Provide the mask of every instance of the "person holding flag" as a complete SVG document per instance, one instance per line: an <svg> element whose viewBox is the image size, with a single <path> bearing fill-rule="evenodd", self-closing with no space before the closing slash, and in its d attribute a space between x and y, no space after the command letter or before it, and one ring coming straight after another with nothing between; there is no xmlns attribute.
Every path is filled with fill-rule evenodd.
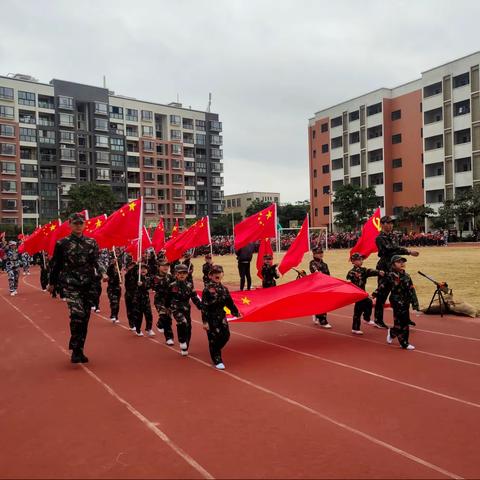
<svg viewBox="0 0 480 480"><path fill-rule="evenodd" d="M323 257L324 253L322 247L316 247L312 249L313 257L309 264L310 273L320 272L326 275L330 275L329 269L327 264L323 261ZM313 320L314 324L319 325L323 328L329 329L332 328L327 319L326 313L322 313L315 315Z"/></svg>

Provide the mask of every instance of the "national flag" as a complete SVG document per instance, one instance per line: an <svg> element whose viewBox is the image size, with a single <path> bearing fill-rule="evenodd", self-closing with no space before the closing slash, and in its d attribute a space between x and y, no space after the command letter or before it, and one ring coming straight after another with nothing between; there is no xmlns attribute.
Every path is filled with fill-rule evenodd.
<svg viewBox="0 0 480 480"><path fill-rule="evenodd" d="M276 237L277 216L276 213L276 204L272 203L270 206L248 217L241 222L234 226L234 231L235 251L250 243L267 237L274 238Z"/></svg>
<svg viewBox="0 0 480 480"><path fill-rule="evenodd" d="M37 246L39 243L41 237L42 227L38 226L30 235L28 235L24 238L22 243L19 247L18 251L21 253L28 252L31 256L38 252ZM1 234L0 238L2 238Z"/></svg>
<svg viewBox="0 0 480 480"><path fill-rule="evenodd" d="M102 214L102 215L97 216L90 219L86 220L84 229L83 234L88 237L93 237L95 236L95 232L104 225L107 219L108 218L106 214Z"/></svg>
<svg viewBox="0 0 480 480"><path fill-rule="evenodd" d="M198 247L211 244L210 228L209 223L209 217L207 216L198 220L186 230L179 234L178 237L169 240L164 247L168 260L171 262L182 257L187 250Z"/></svg>
<svg viewBox="0 0 480 480"><path fill-rule="evenodd" d="M164 222L162 217L159 222L153 234L152 242L152 246L154 247L156 253L157 253L164 248L165 242L165 235Z"/></svg>
<svg viewBox="0 0 480 480"><path fill-rule="evenodd" d="M19 250L20 253L26 252L32 255L48 248L52 237L55 231L60 225L60 220L54 220L49 223L43 226L38 228L30 235L26 238L20 247Z"/></svg>
<svg viewBox="0 0 480 480"><path fill-rule="evenodd" d="M289 270L298 266L302 262L304 254L310 250L309 227L309 220L307 215L295 239L284 256L278 268L280 273L283 275Z"/></svg>
<svg viewBox="0 0 480 480"><path fill-rule="evenodd" d="M231 292L231 296L242 315L242 319L229 318L230 321L249 322L260 322L302 317L314 315L320 312L325 313L332 311L366 298L368 295L365 291L346 281L317 272L307 276L273 288Z"/></svg>
<svg viewBox="0 0 480 480"><path fill-rule="evenodd" d="M361 235L354 247L350 251L350 256L354 253L360 253L364 258L368 258L370 254L378 251L375 240L381 230L380 221L381 214L380 212L380 208L377 208L373 215L369 218L363 226L362 229Z"/></svg>
<svg viewBox="0 0 480 480"><path fill-rule="evenodd" d="M54 232L51 237L46 249L45 249L48 255L52 257L56 243L56 242L67 236L71 234L71 229L69 220L68 219L60 223L59 226ZM88 210L84 210L78 213L82 214L88 220Z"/></svg>
<svg viewBox="0 0 480 480"><path fill-rule="evenodd" d="M139 246L138 237L129 243L126 248L125 251L130 254L135 262L139 260ZM152 246L151 240L145 225L142 230L142 243L141 245L142 253L147 249Z"/></svg>
<svg viewBox="0 0 480 480"><path fill-rule="evenodd" d="M178 218L177 218L174 226L173 226L171 234L170 239L174 239L180 234L179 227L179 222Z"/></svg>
<svg viewBox="0 0 480 480"><path fill-rule="evenodd" d="M143 204L143 197L124 205L109 216L100 228L97 229L91 236L96 239L100 249L106 248L110 249L114 246L126 246L130 241L138 238L142 228Z"/></svg>
<svg viewBox="0 0 480 480"><path fill-rule="evenodd" d="M266 237L260 241L259 248L257 255L256 267L257 269L257 276L263 280L262 269L264 262L263 256L268 254L273 256L273 251L269 237Z"/></svg>

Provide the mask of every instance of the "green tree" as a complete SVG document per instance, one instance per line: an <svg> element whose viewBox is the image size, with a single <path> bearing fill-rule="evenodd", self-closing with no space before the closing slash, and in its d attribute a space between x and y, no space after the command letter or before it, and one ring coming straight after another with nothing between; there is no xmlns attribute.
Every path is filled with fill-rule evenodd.
<svg viewBox="0 0 480 480"><path fill-rule="evenodd" d="M233 235L232 220L232 214L223 214L211 220L210 224L211 230L211 235ZM242 217L240 213L234 213L234 217L233 220L235 225L241 221Z"/></svg>
<svg viewBox="0 0 480 480"><path fill-rule="evenodd" d="M430 207L422 205L415 205L413 206L404 208L401 217L401 221L409 222L411 230L415 229L419 226L424 224L425 219L431 216L436 212Z"/></svg>
<svg viewBox="0 0 480 480"><path fill-rule="evenodd" d="M460 238L462 238L464 225L467 222L473 217L473 194L472 190L469 190L454 200L454 210L456 218L458 223L460 234Z"/></svg>
<svg viewBox="0 0 480 480"><path fill-rule="evenodd" d="M378 205L378 201L376 195L375 188L372 186L365 188L350 184L340 186L335 192L333 203L338 213L335 217L335 224L345 231L351 231L360 227L373 212Z"/></svg>
<svg viewBox="0 0 480 480"><path fill-rule="evenodd" d="M438 209L438 214L432 218L432 222L435 228L443 229L447 229L455 224L455 212L452 200L451 202L450 200L444 202L444 205Z"/></svg>
<svg viewBox="0 0 480 480"><path fill-rule="evenodd" d="M305 218L306 214L310 212L310 202L307 200L303 201L298 201L293 204L288 203L284 205L278 207L278 220L281 226L285 228L289 228L289 222L292 220L297 220L301 224Z"/></svg>
<svg viewBox="0 0 480 480"><path fill-rule="evenodd" d="M104 213L108 215L114 211L116 200L114 195L110 187L93 183L83 183L80 185L72 186L69 191L70 200L66 212L67 215L87 209L90 217L98 216Z"/></svg>
<svg viewBox="0 0 480 480"><path fill-rule="evenodd" d="M268 207L272 202L257 200L259 199L255 199L249 206L246 210L246 212L245 216L247 217L252 215Z"/></svg>

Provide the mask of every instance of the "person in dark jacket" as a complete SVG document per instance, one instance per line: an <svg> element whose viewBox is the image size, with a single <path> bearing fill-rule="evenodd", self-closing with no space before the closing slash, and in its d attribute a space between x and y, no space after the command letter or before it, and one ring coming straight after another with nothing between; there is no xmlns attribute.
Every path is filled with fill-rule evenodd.
<svg viewBox="0 0 480 480"><path fill-rule="evenodd" d="M121 294L121 288L122 280L120 274L120 268L119 263L112 252L110 255L110 261L109 265L107 269L108 283L107 290L107 294L109 301L111 314L110 318L114 324L119 322L119 310Z"/></svg>
<svg viewBox="0 0 480 480"><path fill-rule="evenodd" d="M252 243L250 243L245 246L239 249L235 252L237 257L239 276L240 274L240 290L244 290L246 280L247 286L247 290L250 290L252 282L250 270L250 265L253 255L256 246Z"/></svg>
<svg viewBox="0 0 480 480"><path fill-rule="evenodd" d="M174 280L174 277L169 272L170 262L165 258L158 262L158 274L153 279L153 290L155 291L154 304L159 316L157 323L157 328L159 332L164 334L167 346L174 345L174 337L172 329L172 322L170 309L166 306L169 287Z"/></svg>
<svg viewBox="0 0 480 480"><path fill-rule="evenodd" d="M269 254L265 254L263 258L264 262L261 272L262 276L262 288L270 288L276 286L276 280L280 277L277 266L276 264L273 264L273 256Z"/></svg>
<svg viewBox="0 0 480 480"><path fill-rule="evenodd" d="M313 255L313 259L310 261L309 266L310 273L320 272L326 275L330 275L329 269L327 264L323 261L324 253L322 247L314 247L312 250ZM316 314L313 318L313 323L322 327L328 329L332 328L327 319L326 313L322 313L320 314Z"/></svg>
<svg viewBox="0 0 480 480"><path fill-rule="evenodd" d="M204 288L210 282L209 275L211 269L213 265L213 261L211 253L209 253L205 255L205 262L202 267L202 272L203 276L202 279L204 284Z"/></svg>

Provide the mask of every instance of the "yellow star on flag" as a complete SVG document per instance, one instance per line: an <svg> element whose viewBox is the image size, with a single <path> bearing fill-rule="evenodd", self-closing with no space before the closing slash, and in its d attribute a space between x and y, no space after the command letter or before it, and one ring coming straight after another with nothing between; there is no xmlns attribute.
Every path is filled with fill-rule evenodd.
<svg viewBox="0 0 480 480"><path fill-rule="evenodd" d="M271 218L272 214L271 210L270 212L269 210L266 215L266 218L269 219Z"/></svg>
<svg viewBox="0 0 480 480"><path fill-rule="evenodd" d="M55 224L54 224L50 226L50 230L52 231L55 230L56 226Z"/></svg>
<svg viewBox="0 0 480 480"><path fill-rule="evenodd" d="M136 203L135 202L131 202L128 206L129 206L129 210L132 211L134 211L136 206Z"/></svg>
<svg viewBox="0 0 480 480"><path fill-rule="evenodd" d="M242 304L249 305L251 302L251 300L247 297L246 296L241 298Z"/></svg>
<svg viewBox="0 0 480 480"><path fill-rule="evenodd" d="M227 315L230 315L231 313L231 311L228 307L224 306L224 310Z"/></svg>
<svg viewBox="0 0 480 480"><path fill-rule="evenodd" d="M98 219L95 225L96 227L97 228L98 228L102 225L102 221L99 219Z"/></svg>

